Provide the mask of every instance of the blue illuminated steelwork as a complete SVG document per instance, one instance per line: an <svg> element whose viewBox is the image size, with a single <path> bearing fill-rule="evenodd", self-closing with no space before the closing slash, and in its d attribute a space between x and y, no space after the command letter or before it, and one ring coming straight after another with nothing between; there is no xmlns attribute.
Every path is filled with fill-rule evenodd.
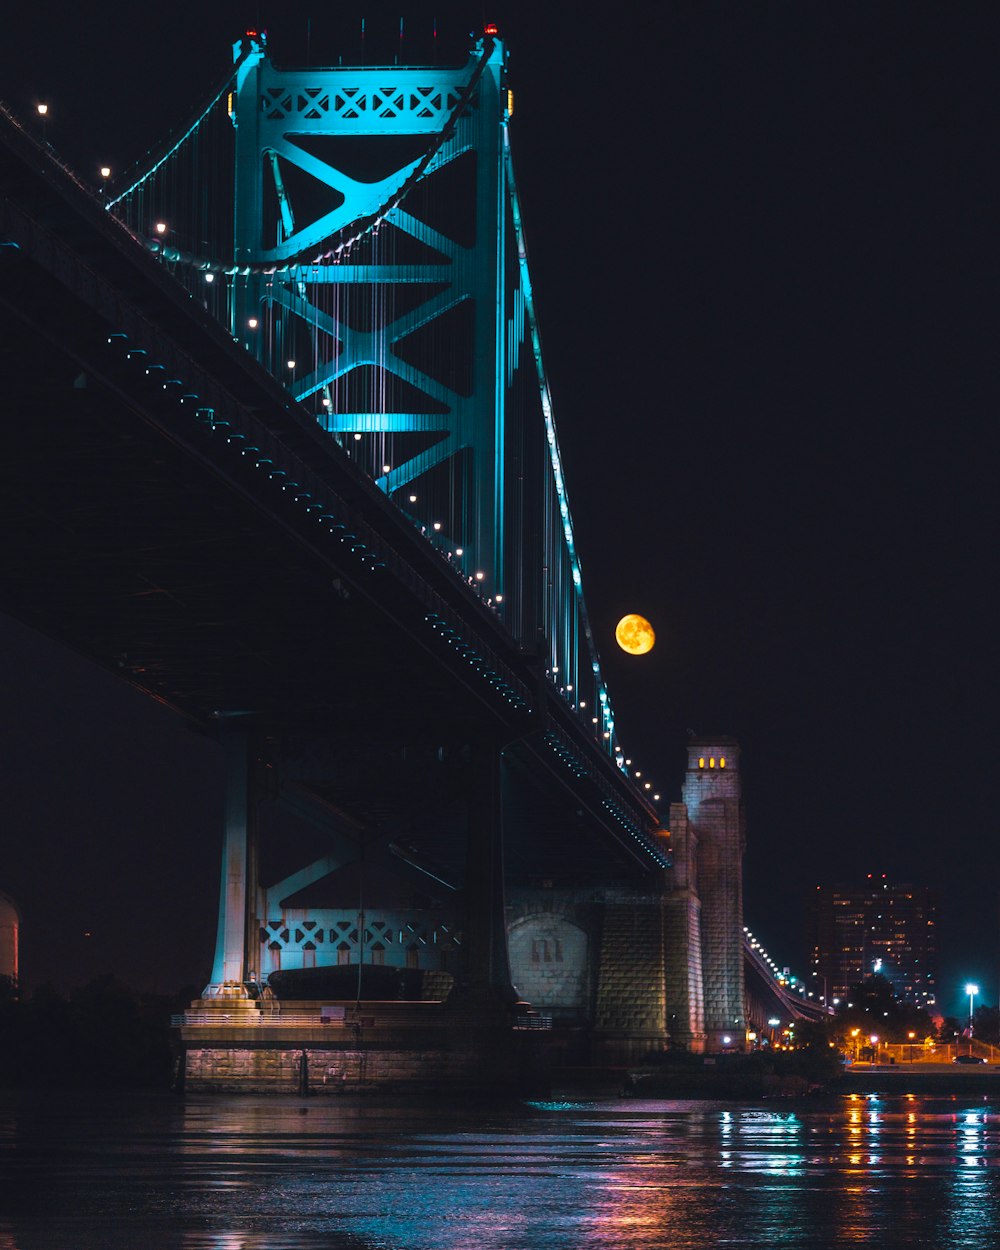
<svg viewBox="0 0 1000 1250"><path fill-rule="evenodd" d="M504 470L503 301L497 290L497 272L503 261L505 218L496 208L502 197L498 118L505 57L500 43L479 44L464 67L447 69L347 68L284 71L274 68L257 42L239 64L232 105L236 134L235 268L253 270L234 280L233 328L277 374L293 334L326 344L288 385L300 402L319 396L326 401L318 415L328 430L349 447L352 436L421 435L431 444L374 472L380 486L418 519L422 509L407 507L418 480L463 452L473 459L469 530L451 544L462 547L467 573L480 573L491 597L504 592ZM415 178L430 180L469 152L475 156L475 241L469 245L417 215L399 198ZM471 353L472 393L464 395L404 352L406 341L469 299L477 310ZM381 142L424 139L421 155L400 162L389 153L390 169L374 178L349 171L337 145L364 139L373 151ZM358 379L375 377L384 391L388 374L417 400L410 412L373 394L365 407L357 406ZM317 215L296 207L289 180L293 177L319 191L322 202L340 201ZM376 310L369 325L351 324L347 305L360 288ZM373 221L362 261L346 254L358 233L356 224ZM397 306L395 291L407 285L417 297ZM250 317L259 318L263 333L246 336Z"/></svg>
<svg viewBox="0 0 1000 1250"><path fill-rule="evenodd" d="M588 616L541 343L510 146L505 48L490 30L460 66L278 69L269 62L262 36L249 36L237 48L231 80L176 144L112 203L132 228L322 424L355 462L401 507L465 582L500 616L516 639L542 661L548 680L620 768L625 766ZM219 177L216 168L181 167L200 127L203 148L211 154L227 139L233 148L235 194L217 186L234 205L228 242L208 221L169 222L175 186ZM207 239L200 255L190 245Z"/></svg>

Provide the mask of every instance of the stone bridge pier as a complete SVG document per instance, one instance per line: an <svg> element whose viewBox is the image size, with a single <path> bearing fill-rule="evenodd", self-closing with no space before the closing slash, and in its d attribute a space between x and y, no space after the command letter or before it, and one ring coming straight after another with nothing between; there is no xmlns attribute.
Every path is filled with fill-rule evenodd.
<svg viewBox="0 0 1000 1250"><path fill-rule="evenodd" d="M670 830L660 834L670 847L672 866L640 886L606 885L522 889L509 893L507 911L508 940L512 978L519 994L541 1015L550 1016L566 1061L595 1064L634 1063L650 1053L676 1048L695 1052L742 1048L746 1033L743 955L742 858L745 840L740 785L738 744L729 738L691 740L681 801L670 807Z"/></svg>

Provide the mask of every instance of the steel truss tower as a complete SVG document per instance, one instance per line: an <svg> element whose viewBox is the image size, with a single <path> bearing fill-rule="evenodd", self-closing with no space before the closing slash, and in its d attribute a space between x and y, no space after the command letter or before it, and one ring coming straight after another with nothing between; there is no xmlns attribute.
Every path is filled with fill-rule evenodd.
<svg viewBox="0 0 1000 1250"><path fill-rule="evenodd" d="M461 68L383 68L276 69L258 40L238 50L237 74L229 106L236 133L234 264L231 273L231 330L302 402L315 407L327 429L352 455L368 450L377 484L421 525L421 498L450 478L443 542L455 550L457 567L498 605L505 600L505 413L508 391L526 328L518 249L507 250L514 223L506 133L509 109L503 45L487 37ZM378 960L402 968L418 941L422 952L449 948L451 916L301 912L284 901L357 855L346 846L265 890L257 881L252 750L244 734L228 736L228 796L217 946L208 996L239 995L247 981L294 969Z"/></svg>
<svg viewBox="0 0 1000 1250"><path fill-rule="evenodd" d="M323 423L354 454L368 453L368 467L382 488L429 531L437 523L461 567L491 597L504 596L504 421L510 359L524 333L523 302L517 311L519 326L507 326L518 269L507 262L510 210L509 164L505 159L509 97L505 85L505 53L501 42L487 36L461 68L380 67L280 70L255 40L240 62L230 108L236 131L235 268L231 328L305 403L321 397ZM450 502L431 516L425 510L426 482L451 476ZM457 350L441 350L449 338Z"/></svg>

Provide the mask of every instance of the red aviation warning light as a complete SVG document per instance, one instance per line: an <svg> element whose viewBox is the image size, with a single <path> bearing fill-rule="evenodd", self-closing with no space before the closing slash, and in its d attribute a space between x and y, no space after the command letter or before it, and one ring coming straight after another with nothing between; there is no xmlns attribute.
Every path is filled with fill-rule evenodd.
<svg viewBox="0 0 1000 1250"><path fill-rule="evenodd" d="M499 28L497 23L487 23L484 27L484 35L494 37L499 34Z"/></svg>

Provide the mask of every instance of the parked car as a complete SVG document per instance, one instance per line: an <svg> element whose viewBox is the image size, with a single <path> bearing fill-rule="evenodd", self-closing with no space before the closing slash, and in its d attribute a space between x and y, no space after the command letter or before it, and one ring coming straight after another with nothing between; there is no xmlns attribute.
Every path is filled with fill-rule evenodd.
<svg viewBox="0 0 1000 1250"><path fill-rule="evenodd" d="M983 1064L987 1061L980 1056L969 1054L962 1054L956 1056L953 1061L956 1064Z"/></svg>

